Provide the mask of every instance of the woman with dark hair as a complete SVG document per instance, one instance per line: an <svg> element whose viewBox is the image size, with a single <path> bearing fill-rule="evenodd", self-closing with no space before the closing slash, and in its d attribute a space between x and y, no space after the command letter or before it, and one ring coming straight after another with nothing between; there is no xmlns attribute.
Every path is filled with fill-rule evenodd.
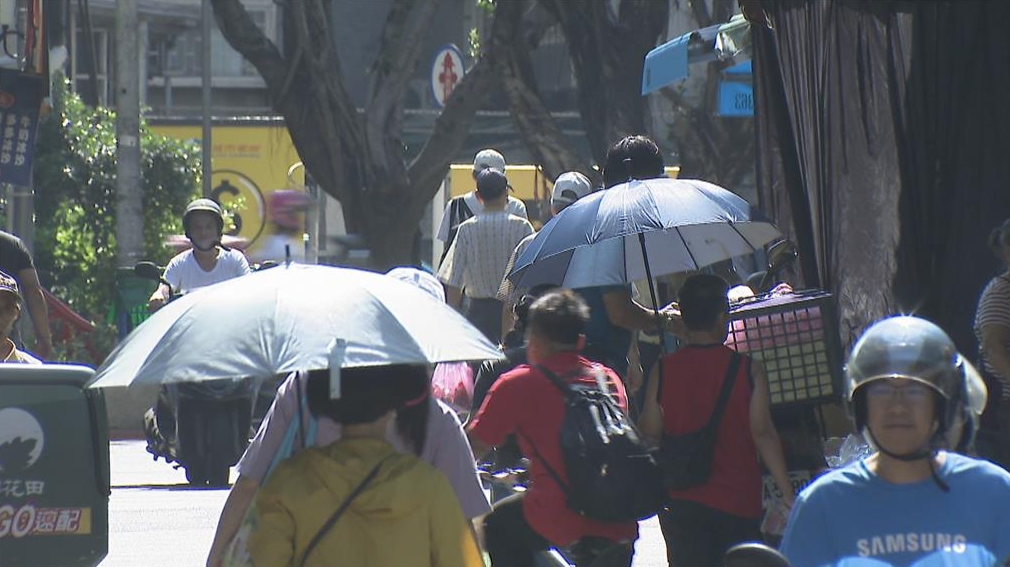
<svg viewBox="0 0 1010 567"><path fill-rule="evenodd" d="M278 388L275 398L259 429L236 467L239 476L232 488L222 510L207 562L207 567L221 567L224 557L245 557L246 517L257 491L278 462L306 446L324 446L340 438L342 427L324 414L322 419L310 419L311 411L305 411L303 399L308 388L309 372L292 372ZM396 427L387 432L388 439L403 453L411 452L436 467L446 476L454 490L465 515L470 518L477 518L489 512L491 508L477 475L472 452L455 411L440 400L425 394L423 401L400 409L397 414ZM386 274L417 286L444 302L442 286L435 277L415 269L397 268ZM417 399L428 392L427 380L414 382L416 394L406 399Z"/></svg>
<svg viewBox="0 0 1010 567"><path fill-rule="evenodd" d="M399 421L397 427L408 427L413 443L423 443L425 412L410 417L408 408L424 406L428 400L427 367L413 364L341 369L337 397L332 396L330 371L310 371L307 388L310 411L318 417L327 417L342 426L342 438L326 446L305 449L277 466L258 493L254 502L255 524L247 543L254 566L297 565L381 565L480 566L484 564L470 527L446 478L429 464L412 455L399 452L386 439L386 431L396 417L420 420L420 424Z"/></svg>
<svg viewBox="0 0 1010 567"><path fill-rule="evenodd" d="M982 418L982 426L977 443L978 454L1010 470L1010 218L992 231L988 243L989 247L1002 262L1003 271L989 282L982 292L975 315L974 330L980 346L981 363L978 368L982 371L989 391L988 404Z"/></svg>

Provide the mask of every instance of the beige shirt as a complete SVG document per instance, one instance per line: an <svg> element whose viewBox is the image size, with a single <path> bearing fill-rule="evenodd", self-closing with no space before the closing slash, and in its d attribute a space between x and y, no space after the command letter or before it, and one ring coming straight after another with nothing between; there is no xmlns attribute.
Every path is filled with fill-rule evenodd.
<svg viewBox="0 0 1010 567"><path fill-rule="evenodd" d="M509 258L519 241L533 232L532 225L525 219L503 210L480 213L460 225L457 235L439 269L438 277L443 283L465 290L467 296L474 298L496 298Z"/></svg>
<svg viewBox="0 0 1010 567"><path fill-rule="evenodd" d="M3 352L7 353L1 362L9 363L42 364L42 361L31 355L17 349L12 341L8 337L3 344Z"/></svg>

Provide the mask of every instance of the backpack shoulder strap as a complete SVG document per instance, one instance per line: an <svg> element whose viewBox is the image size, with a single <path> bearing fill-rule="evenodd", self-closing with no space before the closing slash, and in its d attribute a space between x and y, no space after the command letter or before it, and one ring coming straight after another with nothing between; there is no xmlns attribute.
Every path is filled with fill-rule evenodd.
<svg viewBox="0 0 1010 567"><path fill-rule="evenodd" d="M719 424L737 377L738 371L743 357L738 353L734 351L731 356L727 372L713 413L707 425L706 426L714 429L718 429Z"/></svg>
<svg viewBox="0 0 1010 567"><path fill-rule="evenodd" d="M541 364L533 366L546 377L556 387L567 397L573 391L572 387L553 372ZM575 376L581 373L581 369L576 369L565 374L564 377L567 378Z"/></svg>
<svg viewBox="0 0 1010 567"><path fill-rule="evenodd" d="M303 565L310 554L315 548L323 537L328 533L344 513L353 500L368 486L375 477L382 465L389 458L389 454L377 463L358 485L345 499L329 519L323 525L311 540L297 565Z"/></svg>
<svg viewBox="0 0 1010 567"><path fill-rule="evenodd" d="M458 209L457 213L459 216L459 222L466 220L474 216L474 214L472 210L466 202L465 195L458 198Z"/></svg>
<svg viewBox="0 0 1010 567"><path fill-rule="evenodd" d="M602 393L611 396L610 385L605 379L605 375L597 364L592 364L588 369L580 367L570 371L564 374L560 377L542 365L538 364L533 366L554 384L566 397L574 392L574 388L565 379L585 374L587 371L596 374L597 383L600 388Z"/></svg>
<svg viewBox="0 0 1010 567"><path fill-rule="evenodd" d="M536 446L530 438L517 430L516 433L527 441L533 450L534 453L547 470L550 475L558 485L566 496L570 496L568 487L562 480L560 476L543 455L539 451Z"/></svg>
<svg viewBox="0 0 1010 567"><path fill-rule="evenodd" d="M526 439L535 454L551 476L566 495L569 495L569 488L562 480L560 476L544 456L540 453L535 444L529 437L517 431L519 435ZM533 366L550 380L553 385L558 388L566 399L576 391L570 385L544 366L540 364ZM564 374L565 378L579 375L583 370L579 368Z"/></svg>

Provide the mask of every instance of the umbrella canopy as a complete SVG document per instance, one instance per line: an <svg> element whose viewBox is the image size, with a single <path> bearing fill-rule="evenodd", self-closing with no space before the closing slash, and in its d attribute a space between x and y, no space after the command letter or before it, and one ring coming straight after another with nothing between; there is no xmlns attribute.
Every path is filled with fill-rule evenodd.
<svg viewBox="0 0 1010 567"><path fill-rule="evenodd" d="M777 228L751 208L745 200L725 189L705 181L659 178L644 180L634 180L582 198L564 210L545 225L517 261L508 278L516 288L525 289L544 282L573 288L620 284L647 278L646 259L653 276L699 269L723 260L751 253L782 235Z"/></svg>
<svg viewBox="0 0 1010 567"><path fill-rule="evenodd" d="M344 341L343 367L501 358L501 351L453 309L412 285L387 276L356 269L290 264L254 273L196 290L166 305L138 327L107 357L90 383L91 387L119 386L134 383L180 382L243 377L266 377L297 370L328 368L332 340Z"/></svg>

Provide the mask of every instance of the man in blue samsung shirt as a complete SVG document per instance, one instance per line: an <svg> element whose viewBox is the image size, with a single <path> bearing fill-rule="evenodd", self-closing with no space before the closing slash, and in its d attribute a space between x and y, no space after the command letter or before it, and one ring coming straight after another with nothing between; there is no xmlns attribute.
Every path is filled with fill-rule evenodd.
<svg viewBox="0 0 1010 567"><path fill-rule="evenodd" d="M875 450L871 456L817 479L796 499L780 549L793 565L807 567L830 565L885 565L927 567L946 565L989 567L1010 559L1010 473L988 462L941 450L950 444L950 431L960 429L967 392L965 374L973 371L946 334L934 324L916 317L890 317L870 327L856 344L845 368L849 406L855 425Z"/></svg>

